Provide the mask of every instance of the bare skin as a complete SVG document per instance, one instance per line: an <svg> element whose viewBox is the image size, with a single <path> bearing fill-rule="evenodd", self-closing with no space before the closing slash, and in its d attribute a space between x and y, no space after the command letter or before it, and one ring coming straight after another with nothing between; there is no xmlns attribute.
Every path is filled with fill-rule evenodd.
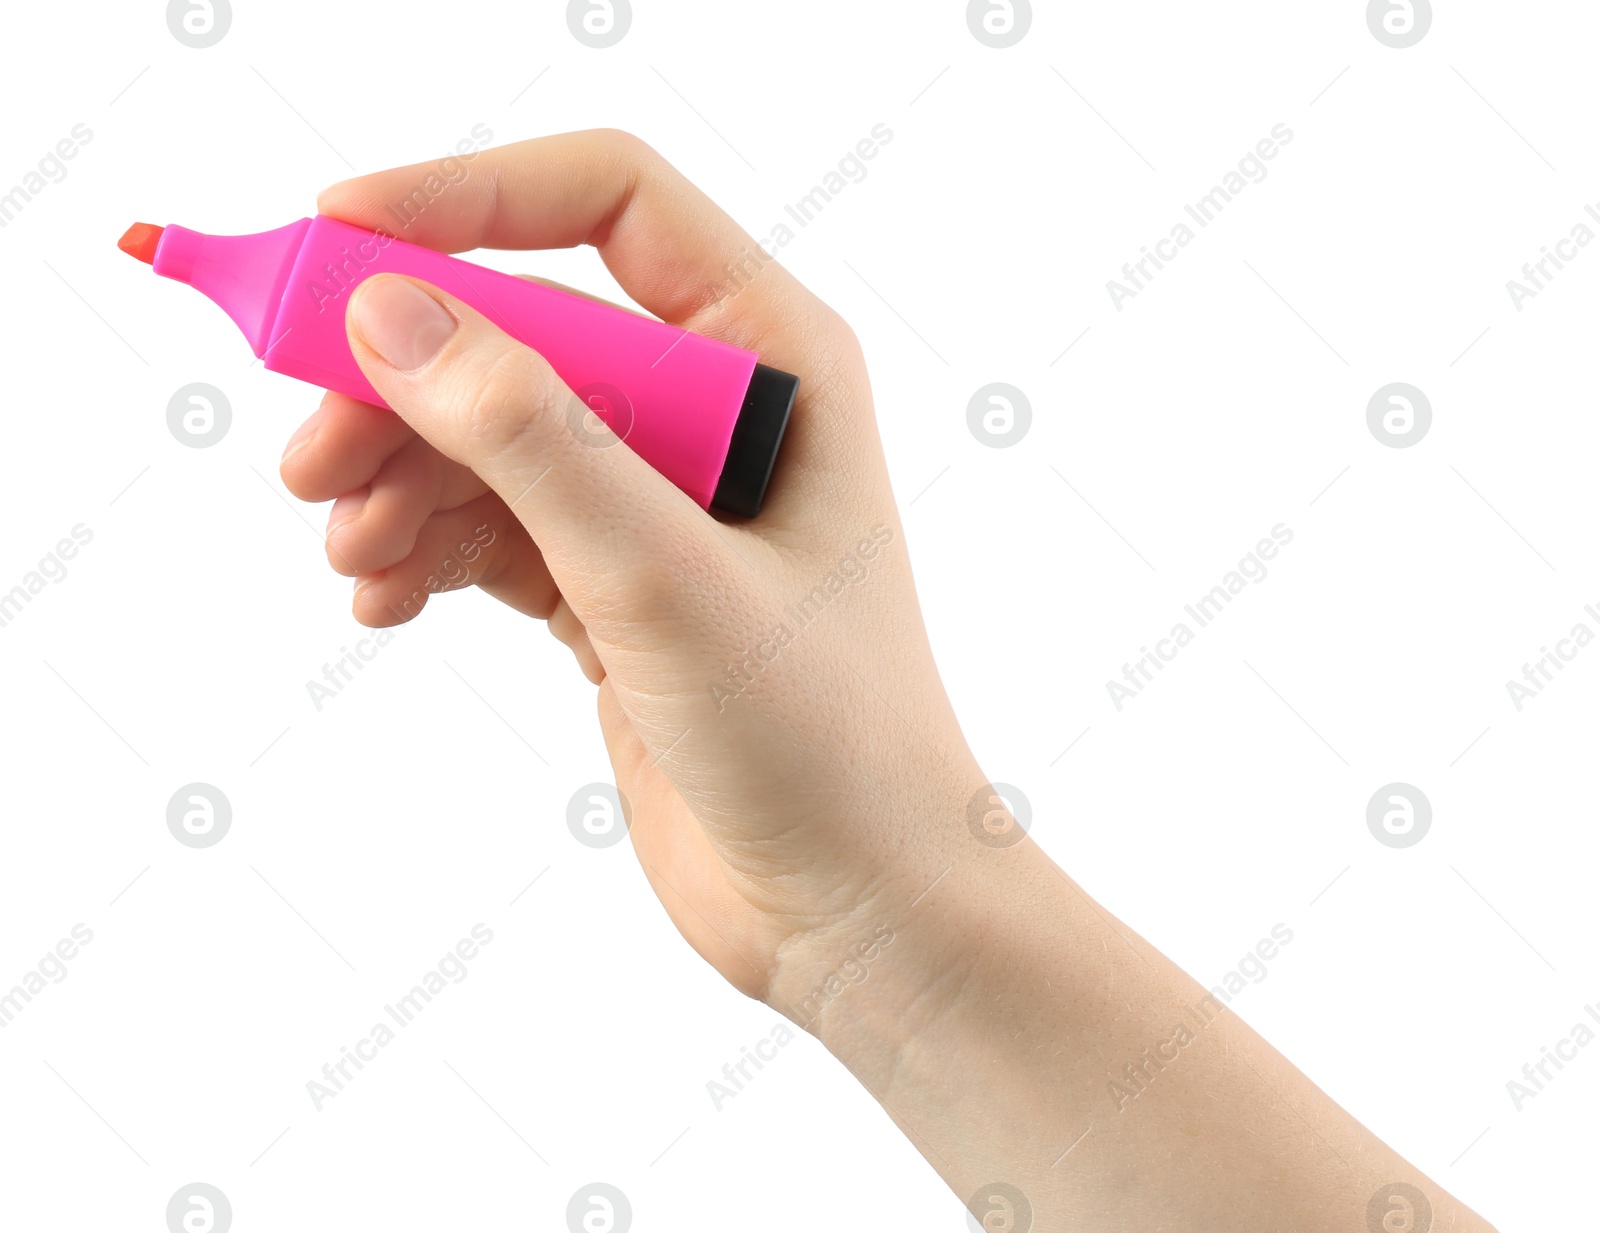
<svg viewBox="0 0 1600 1233"><path fill-rule="evenodd" d="M1271 1230L1340 1233L1492 1233L1490 1226L1391 1151L1189 977L1095 903L1019 829L969 750L933 663L876 426L863 354L849 327L648 146L624 133L595 130L483 151L401 237L445 251L595 246L629 296L661 320L760 352L764 363L802 376L801 393L763 514L735 525L709 516L625 447L571 427L572 394L543 360L448 294L395 275L373 275L353 295L347 319L356 359L395 413L331 394L289 445L281 475L301 499L330 501L328 560L355 581L354 614L371 627L412 619L434 589L474 585L551 628L596 687L600 726L631 815L631 839L651 885L684 938L738 990L766 1001L814 1034L859 1078L962 1200L993 1230ZM436 170L426 163L345 181L321 194L320 210L359 225L392 230L386 209Z"/></svg>

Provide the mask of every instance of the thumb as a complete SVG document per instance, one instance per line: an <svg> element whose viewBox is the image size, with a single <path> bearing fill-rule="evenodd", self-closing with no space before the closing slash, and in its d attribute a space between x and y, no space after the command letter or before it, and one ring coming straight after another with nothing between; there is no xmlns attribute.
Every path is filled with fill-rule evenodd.
<svg viewBox="0 0 1600 1233"><path fill-rule="evenodd" d="M537 542L554 579L581 620L603 623L616 604L649 598L669 602L689 562L705 560L717 523L600 423L538 353L516 341L469 306L428 284L393 273L366 278L354 291L346 319L350 346L363 372L393 410L442 454L474 470L504 501Z"/></svg>

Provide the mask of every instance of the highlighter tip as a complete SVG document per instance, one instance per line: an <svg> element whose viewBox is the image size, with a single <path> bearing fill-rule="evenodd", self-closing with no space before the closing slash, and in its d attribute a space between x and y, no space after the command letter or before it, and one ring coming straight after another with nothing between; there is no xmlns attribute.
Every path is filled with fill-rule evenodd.
<svg viewBox="0 0 1600 1233"><path fill-rule="evenodd" d="M154 256L164 228L146 223L135 223L124 234L118 242L118 248L146 264L153 264Z"/></svg>

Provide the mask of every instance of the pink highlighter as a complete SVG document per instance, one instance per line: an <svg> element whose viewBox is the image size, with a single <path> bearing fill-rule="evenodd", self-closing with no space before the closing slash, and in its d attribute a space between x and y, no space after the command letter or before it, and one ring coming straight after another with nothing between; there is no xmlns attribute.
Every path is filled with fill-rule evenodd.
<svg viewBox="0 0 1600 1233"><path fill-rule="evenodd" d="M198 289L227 312L267 368L383 408L387 406L361 372L348 344L344 315L353 287L373 272L401 273L427 282L459 298L518 340L540 352L581 401L571 421L579 433L589 410L654 467L704 508L747 517L758 513L795 397L799 378L761 364L751 351L327 217L317 215L262 234L215 237L176 226L133 225L118 246L153 267L156 273Z"/></svg>

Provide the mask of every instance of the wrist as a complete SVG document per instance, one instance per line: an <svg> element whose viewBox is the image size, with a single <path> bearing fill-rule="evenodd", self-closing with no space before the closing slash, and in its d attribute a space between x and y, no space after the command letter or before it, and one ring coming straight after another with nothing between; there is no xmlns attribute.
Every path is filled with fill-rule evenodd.
<svg viewBox="0 0 1600 1233"><path fill-rule="evenodd" d="M960 1197L1000 1180L1043 1199L1061 1182L1052 1167L1083 1129L1077 1122L1104 1088L1104 1075L1086 1073L1060 1043L1075 1038L1085 1002L1104 1002L1097 990L1127 986L1149 949L1109 921L1029 838L995 845L976 838L963 809L957 826L942 828L943 842L928 845L917 862L908 862L851 926L863 936L883 932L872 958L848 965L854 935L843 931L787 957L771 987L769 1002L818 1037L880 1104Z"/></svg>
<svg viewBox="0 0 1600 1233"><path fill-rule="evenodd" d="M1350 1228L1382 1186L1406 1178L1430 1196L1439 1229L1493 1231L1374 1138L1231 1013L1196 1012L1205 990L1086 896L1029 838L991 847L963 827L943 827L850 924L859 931L883 930L875 948L852 955L848 930L793 952L772 985L773 1003L811 1030L849 1069L975 1214L993 1213L992 1202L1026 1201L1036 1229L1068 1227L1086 1211L1106 1213L1105 1228L1216 1227L1247 1204L1254 1227ZM1218 1177L1215 1160L1224 1158L1242 1185Z"/></svg>
<svg viewBox="0 0 1600 1233"><path fill-rule="evenodd" d="M990 998L1012 996L1009 983L1028 984L1027 970L1016 963L1020 950L1038 953L1041 909L1070 885L1003 807L973 762L957 773L944 767L942 801L918 812L919 824L902 829L871 884L871 891L825 930L793 938L779 952L764 1000L820 1040L870 1087L890 1079L905 1065L911 1047L957 1025Z"/></svg>

